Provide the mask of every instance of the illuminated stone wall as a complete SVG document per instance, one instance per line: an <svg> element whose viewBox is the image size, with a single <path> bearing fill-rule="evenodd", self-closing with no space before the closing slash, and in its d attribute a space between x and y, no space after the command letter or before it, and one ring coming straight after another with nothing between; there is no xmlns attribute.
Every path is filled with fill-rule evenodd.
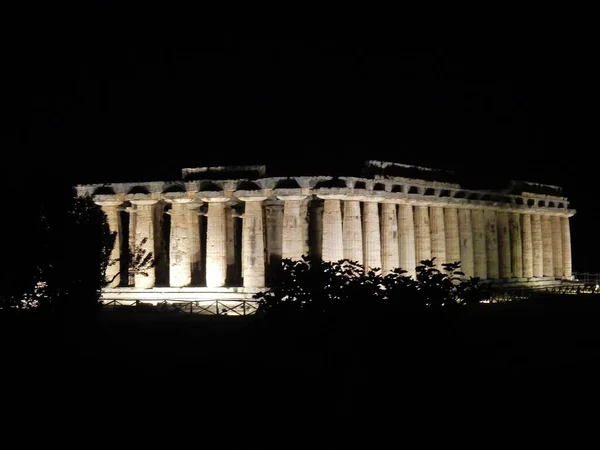
<svg viewBox="0 0 600 450"><path fill-rule="evenodd" d="M388 272L399 266L413 276L415 267L422 259L434 257L438 268L442 263L460 260L465 274L492 281L528 283L572 279L572 269L569 218L575 213L556 187L517 182L502 190L476 190L463 188L460 184L377 173L375 169L388 167L394 163L371 162L370 172L363 177L300 176L294 177L267 177L263 166L248 166L244 178L232 178L225 168L184 169L181 181L84 185L77 186L78 195L91 195L107 214L110 227L119 235L112 257L116 259L124 249L123 242L133 245L145 238L147 248L165 261L166 276L159 276L160 264L146 276L118 277L119 265L112 266L108 274L113 280L111 286L133 286L146 289L161 287L264 288L275 265L283 258L299 259L303 255L334 261L347 258ZM127 227L122 226L124 215L130 215ZM547 187L552 193L540 193Z"/></svg>

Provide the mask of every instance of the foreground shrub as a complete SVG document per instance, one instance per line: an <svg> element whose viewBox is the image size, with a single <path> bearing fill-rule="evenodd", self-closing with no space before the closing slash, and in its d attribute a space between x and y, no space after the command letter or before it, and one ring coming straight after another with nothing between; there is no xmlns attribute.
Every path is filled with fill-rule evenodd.
<svg viewBox="0 0 600 450"><path fill-rule="evenodd" d="M407 276L407 272L399 268L383 276L378 269L366 271L363 266L356 262L348 260L342 260L335 262L311 262L307 256L300 260L283 259L279 270L276 285L270 289L254 296L258 301L258 314L281 317L307 317L326 316L352 313L357 314L371 313L382 314L397 312L404 310L421 310L457 307L472 303L478 303L487 298L489 294L478 278L465 279L460 269L460 262L442 264L443 270L437 270L433 260L424 260L416 269L416 277Z"/></svg>

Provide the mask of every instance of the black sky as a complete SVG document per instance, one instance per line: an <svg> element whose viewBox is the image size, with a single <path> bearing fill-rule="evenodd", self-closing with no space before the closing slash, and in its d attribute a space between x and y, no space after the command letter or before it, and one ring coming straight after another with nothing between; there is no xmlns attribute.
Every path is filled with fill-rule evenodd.
<svg viewBox="0 0 600 450"><path fill-rule="evenodd" d="M4 167L12 181L39 180L47 185L177 178L181 168L217 164L261 163L285 173L344 172L368 159L382 159L474 173L560 185L579 213L573 221L575 267L581 270L598 270L587 249L600 246L589 237L596 218L595 115L597 91L593 68L596 51L584 24L562 23L559 18L543 28L529 22L521 33L508 24L489 36L478 31L459 33L467 39L454 39L457 29L407 28L410 20L377 22L326 23L318 31L309 27L287 30L285 21L275 29L212 21L210 16L190 16L188 11L124 11L109 3L78 11L50 9L25 17L3 58L10 82L5 85L5 105L9 118Z"/></svg>

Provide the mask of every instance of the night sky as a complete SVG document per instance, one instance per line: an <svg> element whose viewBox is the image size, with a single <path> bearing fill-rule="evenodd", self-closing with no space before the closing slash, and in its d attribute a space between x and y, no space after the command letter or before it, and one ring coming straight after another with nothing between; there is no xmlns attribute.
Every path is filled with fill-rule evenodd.
<svg viewBox="0 0 600 450"><path fill-rule="evenodd" d="M578 213L572 221L574 270L600 272L600 266L591 256L600 246L591 233L597 229L595 107L598 96L592 69L596 52L584 25L564 27L559 21L544 29L528 26L522 34L509 27L489 40L476 32L456 41L452 32L421 29L418 35L407 30L408 19L389 24L352 22L290 32L284 22L275 29L223 23L203 14L191 17L186 11L120 11L109 2L82 10L77 20L58 8L24 16L3 57L9 81L4 83L4 105L9 117L4 168L14 186L43 185L46 192L61 186L92 182L177 179L181 168L220 164L266 164L274 174L343 173L360 166L365 159L380 159L454 170L479 177L496 176L560 185Z"/></svg>

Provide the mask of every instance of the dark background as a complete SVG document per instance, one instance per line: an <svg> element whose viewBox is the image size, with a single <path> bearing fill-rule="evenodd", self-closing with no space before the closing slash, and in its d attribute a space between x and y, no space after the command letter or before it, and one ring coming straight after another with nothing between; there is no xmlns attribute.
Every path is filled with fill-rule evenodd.
<svg viewBox="0 0 600 450"><path fill-rule="evenodd" d="M52 191L82 183L179 178L181 168L220 164L266 164L271 173L299 174L355 171L368 158L456 170L466 176L519 179L562 186L577 214L572 220L574 271L600 271L594 254L600 250L596 237L596 102L595 51L584 13L573 22L565 15L520 23L481 20L471 29L447 19L445 28L433 22L415 26L410 16L391 17L383 10L375 19L359 16L350 21L339 19L314 25L298 20L254 21L254 15L242 22L204 11L162 10L124 10L108 2L76 9L57 6L16 10L10 21L15 29L5 43L3 97L8 119L3 162L11 201L29 195L52 198Z"/></svg>

